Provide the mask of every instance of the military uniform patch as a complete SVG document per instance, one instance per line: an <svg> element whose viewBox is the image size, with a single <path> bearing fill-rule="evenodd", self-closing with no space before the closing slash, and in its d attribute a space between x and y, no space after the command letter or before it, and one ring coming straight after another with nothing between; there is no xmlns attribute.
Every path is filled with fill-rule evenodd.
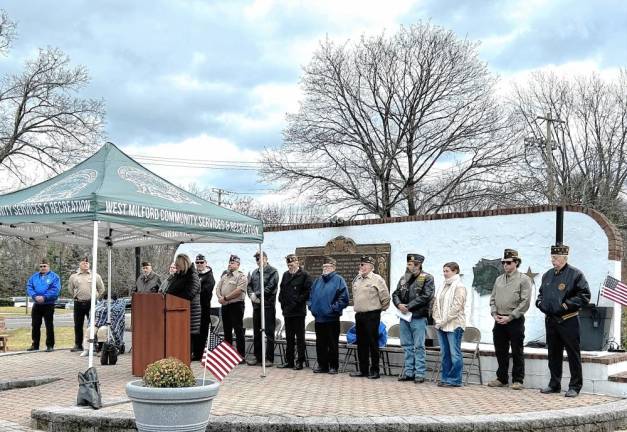
<svg viewBox="0 0 627 432"><path fill-rule="evenodd" d="M566 287L566 284L565 283L561 283L558 285L558 289L561 291L564 291Z"/></svg>

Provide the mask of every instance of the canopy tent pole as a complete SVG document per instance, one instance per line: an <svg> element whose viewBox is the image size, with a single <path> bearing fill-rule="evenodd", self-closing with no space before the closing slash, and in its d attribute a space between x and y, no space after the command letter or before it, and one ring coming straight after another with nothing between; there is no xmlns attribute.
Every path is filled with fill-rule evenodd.
<svg viewBox="0 0 627 432"><path fill-rule="evenodd" d="M108 253L108 279L107 294L108 292L107 299L107 326L108 330L107 335L107 342L109 342L111 337L111 285L112 271L111 267L112 253L112 249L109 245L107 249Z"/></svg>
<svg viewBox="0 0 627 432"><path fill-rule="evenodd" d="M259 262L261 263L260 270L261 299L261 332L263 336L262 347L262 377L266 377L266 351L267 337L265 329L265 297L264 293L265 289L264 284L264 263L263 256L262 245L263 244L259 243Z"/></svg>
<svg viewBox="0 0 627 432"><path fill-rule="evenodd" d="M91 306L90 310L89 349L89 368L93 367L93 359L94 343L93 345L95 330L95 307L97 290L96 289L97 260L98 242L98 227L99 223L96 219L93 223L93 236L92 255L93 265L91 271L92 271L91 284Z"/></svg>

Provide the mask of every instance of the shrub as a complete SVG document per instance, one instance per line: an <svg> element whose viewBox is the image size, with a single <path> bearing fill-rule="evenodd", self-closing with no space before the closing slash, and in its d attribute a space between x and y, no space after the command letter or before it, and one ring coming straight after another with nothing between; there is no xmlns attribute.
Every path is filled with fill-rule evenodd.
<svg viewBox="0 0 627 432"><path fill-rule="evenodd" d="M0 307L5 306L14 306L14 301L10 299L0 298Z"/></svg>
<svg viewBox="0 0 627 432"><path fill-rule="evenodd" d="M196 381L191 368L176 358L166 358L152 363L147 366L143 379L145 385L149 387L170 388L195 386Z"/></svg>

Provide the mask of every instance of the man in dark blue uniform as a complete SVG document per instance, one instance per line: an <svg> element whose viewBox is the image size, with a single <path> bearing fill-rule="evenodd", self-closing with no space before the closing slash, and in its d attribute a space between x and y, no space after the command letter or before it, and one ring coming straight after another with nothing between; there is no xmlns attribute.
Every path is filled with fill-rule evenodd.
<svg viewBox="0 0 627 432"><path fill-rule="evenodd" d="M545 315L546 337L548 352L548 360L551 378L547 387L542 389L541 393L559 393L561 389L563 350L566 349L568 358L570 374L569 390L564 395L568 397L577 397L582 387L582 369L580 349L579 310L590 301L590 292L588 284L582 272L578 269L568 264L569 247L565 245L551 246L551 259L553 268L543 275L536 305Z"/></svg>

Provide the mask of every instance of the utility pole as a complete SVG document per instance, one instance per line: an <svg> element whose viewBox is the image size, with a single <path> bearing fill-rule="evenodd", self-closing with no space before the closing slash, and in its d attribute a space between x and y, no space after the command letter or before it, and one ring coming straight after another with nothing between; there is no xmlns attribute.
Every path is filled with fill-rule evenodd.
<svg viewBox="0 0 627 432"><path fill-rule="evenodd" d="M218 194L217 204L220 206L221 204L222 206L222 196L223 194L226 195L232 194L232 192L219 188L212 188L212 192L214 192Z"/></svg>

